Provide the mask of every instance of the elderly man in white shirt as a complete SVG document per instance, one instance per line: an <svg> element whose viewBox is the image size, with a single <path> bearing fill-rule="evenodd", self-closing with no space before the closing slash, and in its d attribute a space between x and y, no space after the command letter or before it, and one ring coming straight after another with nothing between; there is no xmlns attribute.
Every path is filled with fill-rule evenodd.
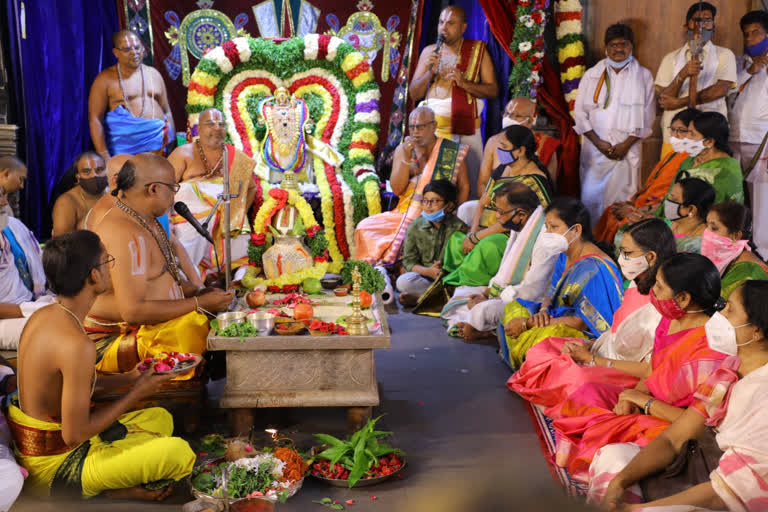
<svg viewBox="0 0 768 512"><path fill-rule="evenodd" d="M753 213L753 239L763 257L768 256L768 168L766 161L768 154L764 149L760 159L752 167L752 162L768 132L768 13L761 10L748 12L739 22L743 33L745 54L738 58L738 88L730 97L730 145L734 153L734 158L740 160L744 172L748 174L747 181Z"/></svg>
<svg viewBox="0 0 768 512"><path fill-rule="evenodd" d="M660 105L664 110L661 122L664 144L661 154L666 154L671 148L669 144L671 120L676 113L685 108L691 106L703 111L716 111L727 117L727 108L725 98L735 85L737 77L735 56L729 49L713 45L711 39L714 33L716 8L708 2L697 2L689 8L686 17L687 43L682 47L666 55L663 59L657 72L655 83ZM695 105L689 105L690 78L697 75ZM706 41L697 60L690 50L699 46L698 40Z"/></svg>
<svg viewBox="0 0 768 512"><path fill-rule="evenodd" d="M46 281L42 265L42 252L37 240L21 221L11 216L7 204L7 195L4 188L0 185L0 350L16 350L21 333L28 318L38 309L53 302L55 297L46 293L45 285Z"/></svg>
<svg viewBox="0 0 768 512"><path fill-rule="evenodd" d="M649 70L641 66L632 55L634 37L631 28L623 24L614 24L607 28L605 36L606 58L587 71L581 81L575 103L575 131L583 136L580 165L581 199L594 219L599 218L606 206L614 203L627 201L638 189L640 181L641 145L637 141L650 135L655 114L654 103L653 78Z"/></svg>

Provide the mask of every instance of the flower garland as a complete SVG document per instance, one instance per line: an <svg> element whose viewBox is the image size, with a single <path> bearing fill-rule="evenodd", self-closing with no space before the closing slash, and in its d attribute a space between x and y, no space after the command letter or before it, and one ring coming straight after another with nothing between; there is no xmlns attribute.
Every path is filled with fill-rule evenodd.
<svg viewBox="0 0 768 512"><path fill-rule="evenodd" d="M564 94L572 117L574 113L575 101L580 81L586 70L584 38L582 32L582 6L580 0L555 0L554 10L558 51L558 59L560 66L560 71Z"/></svg>
<svg viewBox="0 0 768 512"><path fill-rule="evenodd" d="M239 104L239 97L248 86L254 86L251 94L258 92L258 86L265 85L270 91L279 85L290 84L289 88L294 90L296 76L319 84L325 88L327 84L338 83L339 109L333 108L323 134L315 133L321 140L337 148L346 157L342 167L342 176L353 192L354 209L353 224L372 213L368 210L380 211L380 205L370 194L366 195L366 182L380 183L375 171L373 154L378 140L379 124L376 120L380 93L369 64L352 45L334 36L311 34L306 36L279 42L264 39L236 38L232 40L235 51L210 52L203 57L192 75L188 89L187 111L189 115L190 133L194 134L199 113L212 105L229 112L228 137L238 146L238 137L246 153L246 143L256 131L251 122L236 118L246 105ZM230 88L230 81L245 72L249 76L236 95L237 82ZM225 89L229 93L226 102L224 96Z"/></svg>
<svg viewBox="0 0 768 512"><path fill-rule="evenodd" d="M541 82L541 73L542 65L541 60L544 56L544 44L543 37L546 20L546 10L549 5L549 0L520 0L517 7L514 34L510 47L513 53L511 69L508 82L511 97L536 97L536 89Z"/></svg>
<svg viewBox="0 0 768 512"><path fill-rule="evenodd" d="M325 251L326 247L322 228L316 221L311 207L301 195L293 190L288 191L276 188L272 188L253 221L253 228L251 238L251 247L249 247L249 259L252 265L261 266L261 257L266 249L267 235L266 230L273 216L286 205L290 205L296 208L306 228L310 246L315 263L312 267L296 272L282 275L275 279L258 278L255 283L270 286L282 286L302 283L308 277L321 278L326 272L329 266Z"/></svg>
<svg viewBox="0 0 768 512"><path fill-rule="evenodd" d="M354 205L353 194L350 188L346 183L342 182L341 186L343 195L344 215L348 218L353 215ZM355 228L351 223L347 223L346 226L345 236L348 243L348 248L349 254L354 255L356 251L355 249L354 234Z"/></svg>
<svg viewBox="0 0 768 512"><path fill-rule="evenodd" d="M329 256L331 261L330 268L331 272L338 273L344 260L343 256L339 249L337 242L340 239L336 233L336 223L334 219L338 204L335 199L331 201L321 200L321 209L325 234L327 241ZM317 172L315 178L320 191L321 198L332 197L333 193L330 186L325 172ZM315 156L315 168L321 167L322 161L318 163L319 158ZM344 223L342 217L342 225Z"/></svg>

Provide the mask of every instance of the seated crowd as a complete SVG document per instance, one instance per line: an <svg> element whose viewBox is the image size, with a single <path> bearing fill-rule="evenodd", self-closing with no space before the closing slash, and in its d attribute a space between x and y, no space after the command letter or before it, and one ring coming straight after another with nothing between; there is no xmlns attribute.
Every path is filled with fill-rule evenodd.
<svg viewBox="0 0 768 512"><path fill-rule="evenodd" d="M585 74L576 104L576 130L582 136L581 199L557 195L558 140L533 130L537 105L529 98L513 98L505 108L503 131L489 138L478 167L468 168L474 151L455 137L438 136L443 119L424 103L409 113L409 136L395 149L390 184L399 201L393 210L362 219L354 233L356 257L395 275L400 304L418 313L441 316L449 335L467 340L498 340L500 358L514 371L505 385L550 418L556 441L554 463L588 488L588 500L610 507L685 505L697 509L764 510L768 499L768 427L761 413L761 398L768 390L768 269L754 241L756 219L745 202L744 159L758 151L742 122L735 137L723 96L753 91L732 87L738 78L717 62L733 54L708 42L709 59L691 65L683 49L665 57L656 79L631 56L635 37L627 25L615 24L605 32L606 58ZM208 274L216 274L211 251L171 209L178 198L190 202L195 216L207 216L222 186L220 167L227 157L233 184L249 183L232 206L233 261L247 248L247 217L255 196L252 160L225 142L224 114L212 108L200 114L199 140L178 148L167 158L150 152L110 155L102 136L97 152L82 153L73 163L75 186L58 198L53 209L53 237L42 249L32 233L10 213L7 196L23 187L27 169L17 158L0 157L0 349L18 350L17 373L0 359L0 397L8 406L0 417L0 511L11 506L23 484L39 495L113 496L160 500L192 469L195 457L186 441L174 436L171 414L160 408L137 409L141 400L158 391L171 377L136 370L143 358L168 350L203 353L209 326L205 312L226 311L235 294L203 284ZM666 150L643 184L639 181L640 140L651 132L654 85L662 108ZM699 109L686 107L682 84L702 66L717 67L705 76ZM667 478L659 475L695 455L711 460L710 471ZM748 48L755 28L768 43L768 14L751 12L741 22ZM689 29L714 24L715 8L705 2L693 5L686 18ZM120 398L92 411L89 404L95 393L126 389ZM765 73L767 46L744 67ZM464 12L448 7L446 19ZM131 32L116 36L134 44ZM223 243L219 227L213 242ZM174 379L192 379L190 371Z"/></svg>

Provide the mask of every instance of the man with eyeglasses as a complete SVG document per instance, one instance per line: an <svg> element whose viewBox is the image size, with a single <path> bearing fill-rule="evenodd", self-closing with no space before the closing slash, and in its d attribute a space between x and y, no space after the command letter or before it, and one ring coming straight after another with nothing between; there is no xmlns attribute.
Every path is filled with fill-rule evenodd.
<svg viewBox="0 0 768 512"><path fill-rule="evenodd" d="M113 35L113 52L118 62L99 73L90 89L88 106L91 137L96 151L107 161L111 155L120 153L137 154L148 150L161 154L175 132L172 115L164 82L160 74L155 68L141 64L146 52L139 36L129 30L120 30Z"/></svg>
<svg viewBox="0 0 768 512"><path fill-rule="evenodd" d="M468 146L467 165L470 182L470 198L476 198L481 191L476 189L477 179L483 152L483 145L481 133L481 116L484 106L484 99L496 98L499 92L492 60L482 41L464 39L463 35L467 28L466 12L461 6L451 5L443 9L440 15L438 27L439 38L436 44L426 46L421 54L409 88L410 97L417 102L424 99L421 105L431 108L436 113L437 135Z"/></svg>
<svg viewBox="0 0 768 512"><path fill-rule="evenodd" d="M92 151L87 151L77 156L73 164L76 182L75 186L57 198L53 208L53 229L52 236L56 236L74 231L82 227L85 219L92 207L104 196L107 185L106 167L104 159L99 154Z"/></svg>
<svg viewBox="0 0 768 512"><path fill-rule="evenodd" d="M42 266L42 254L39 243L35 237L20 220L14 218L6 207L8 203L6 190L0 184L0 350L17 350L21 333L29 317L38 309L53 302L54 297L46 290L46 280Z"/></svg>
<svg viewBox="0 0 768 512"><path fill-rule="evenodd" d="M422 106L413 110L409 116L409 136L395 149L390 183L392 191L400 198L394 210L371 216L358 223L354 235L356 259L376 264L392 265L398 260L409 224L421 215L423 194L426 185L435 180L447 180L456 185L458 191L456 205L467 201L470 189L465 162L468 147L435 135L436 122L434 111Z"/></svg>
<svg viewBox="0 0 768 512"><path fill-rule="evenodd" d="M232 293L214 289L201 289L188 281L180 271L171 242L157 219L171 209L178 186L175 182L174 169L165 158L149 153L132 156L123 166L118 174L115 188L111 193L117 200L93 229L100 237L108 253L116 257L115 265L111 272L113 288L98 297L85 321L85 328L96 344L99 358L97 368L104 372L126 372L132 370L140 360L167 351L204 353L209 321L203 311L215 313L226 310L234 297ZM190 374L179 378L188 379Z"/></svg>
<svg viewBox="0 0 768 512"><path fill-rule="evenodd" d="M639 188L642 147L639 141L651 134L655 112L652 74L633 57L634 41L633 31L625 24L618 23L608 27L604 37L606 58L587 71L580 83L574 107L575 130L582 138L580 165L581 199L593 219L598 218L606 206L614 203L627 201Z"/></svg>
<svg viewBox="0 0 768 512"><path fill-rule="evenodd" d="M668 54L663 58L656 75L655 86L660 106L664 110L661 121L664 144L662 155L672 150L669 146L671 120L675 113L687 107L695 107L703 111L716 111L727 117L726 96L735 86L737 80L736 61L732 50L712 44L717 8L707 2L695 2L687 11L685 28L688 42L681 48ZM696 105L691 105L689 100L690 80L697 75L696 88ZM696 56L697 48L701 48L700 55ZM702 47L701 41L705 41Z"/></svg>
<svg viewBox="0 0 768 512"><path fill-rule="evenodd" d="M180 187L175 200L183 201L197 218L205 218L210 214L212 206L223 191L223 166L228 165L230 192L234 194L240 192L239 197L231 201L230 212L232 262L233 269L246 264L249 241L248 228L248 213L256 195L256 178L253 172L256 162L232 145L225 143L226 121L223 113L214 107L200 113L198 128L199 138L193 142L177 147L168 158L175 171L175 178ZM175 231L194 265L201 267L203 271L219 272L211 253L211 246L181 215L171 214ZM223 204L218 209L211 221L211 234L220 251L225 237L224 222L219 220L223 212Z"/></svg>

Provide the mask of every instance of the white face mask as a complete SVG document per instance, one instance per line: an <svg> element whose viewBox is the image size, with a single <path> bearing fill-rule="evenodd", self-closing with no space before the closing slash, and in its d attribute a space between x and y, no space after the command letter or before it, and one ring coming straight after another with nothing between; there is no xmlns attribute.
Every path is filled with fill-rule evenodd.
<svg viewBox="0 0 768 512"><path fill-rule="evenodd" d="M669 142L673 149L677 153L682 153L687 152L686 141L687 139L679 138L674 136L670 136Z"/></svg>
<svg viewBox="0 0 768 512"><path fill-rule="evenodd" d="M637 257L631 258L627 257L623 252L619 255L618 262L622 273L626 279L631 281L651 267L646 259L645 254Z"/></svg>
<svg viewBox="0 0 768 512"><path fill-rule="evenodd" d="M684 216L681 215L679 210L682 205L682 203L675 202L670 199L666 199L664 205L664 215L667 220L672 221L678 220L683 218Z"/></svg>
<svg viewBox="0 0 768 512"><path fill-rule="evenodd" d="M509 126L520 125L520 123L516 120L511 119L505 116L502 120L502 128L505 129L509 127Z"/></svg>
<svg viewBox="0 0 768 512"><path fill-rule="evenodd" d="M749 341L738 345L736 338L736 329L751 325L752 324L748 323L738 326L733 326L726 317L719 312L715 312L710 318L705 325L705 331L709 347L713 350L733 356L737 355L738 347L747 345L755 341L755 337Z"/></svg>
<svg viewBox="0 0 768 512"><path fill-rule="evenodd" d="M563 236L559 234L542 231L537 238L536 244L546 248L553 253L561 253L566 251L568 247L568 241Z"/></svg>
<svg viewBox="0 0 768 512"><path fill-rule="evenodd" d="M564 252L571 244L575 239L569 240L568 239L565 235L572 230L575 225L570 227L569 227L567 231L566 232L562 234L554 233L548 233L554 237L557 237L562 240L558 243L562 244L565 244L565 248L564 250L560 252Z"/></svg>
<svg viewBox="0 0 768 512"><path fill-rule="evenodd" d="M686 141L685 145L686 151L691 157L696 157L700 154L706 149L707 149L704 143L703 139L699 140L685 139Z"/></svg>

